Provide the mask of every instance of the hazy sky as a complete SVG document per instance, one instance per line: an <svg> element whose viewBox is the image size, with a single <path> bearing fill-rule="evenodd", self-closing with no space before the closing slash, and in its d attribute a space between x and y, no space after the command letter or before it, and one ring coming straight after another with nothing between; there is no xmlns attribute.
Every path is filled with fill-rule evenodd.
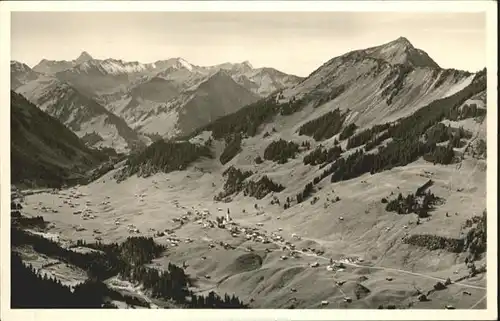
<svg viewBox="0 0 500 321"><path fill-rule="evenodd" d="M73 60L84 50L99 59L113 58L131 61L150 62L175 57L181 57L196 65L212 65L225 62L240 62L248 60L256 67L268 66L305 77L329 59L355 49L361 49L391 41L401 36L407 37L414 46L424 50L442 67L476 71L486 66L486 16L481 13L417 13L303 12L277 13L228 12L224 13L194 12L189 13L147 12L13 12L11 30L11 58L33 66L44 58L52 60Z"/></svg>

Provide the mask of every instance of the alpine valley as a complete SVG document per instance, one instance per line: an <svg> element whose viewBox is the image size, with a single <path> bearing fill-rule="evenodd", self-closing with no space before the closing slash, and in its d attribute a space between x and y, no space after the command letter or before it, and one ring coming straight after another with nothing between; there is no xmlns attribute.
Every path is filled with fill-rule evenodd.
<svg viewBox="0 0 500 321"><path fill-rule="evenodd" d="M84 52L73 61L42 61L32 68L21 62L11 61L12 241L13 282L32 289L28 295L18 284L12 292L13 307L269 308L382 309L486 309L486 69L473 72L442 68L426 53L402 37L388 43L334 57L303 78L269 68L254 68L249 62L196 66L179 57L146 64L110 59L99 60ZM49 287L53 296L42 295Z"/></svg>

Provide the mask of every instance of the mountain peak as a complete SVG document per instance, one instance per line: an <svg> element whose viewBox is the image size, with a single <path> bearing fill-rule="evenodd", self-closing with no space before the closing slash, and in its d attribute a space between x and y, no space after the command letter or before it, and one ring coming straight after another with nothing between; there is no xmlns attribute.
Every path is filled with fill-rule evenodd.
<svg viewBox="0 0 500 321"><path fill-rule="evenodd" d="M93 59L93 58L88 52L84 51L83 51L75 61L78 63L82 63Z"/></svg>
<svg viewBox="0 0 500 321"><path fill-rule="evenodd" d="M383 60L391 64L396 65L398 64L407 65L414 67L423 67L440 68L438 64L430 58L426 52L414 47L408 39L404 37L400 37L392 41L375 47L362 50L367 56Z"/></svg>
<svg viewBox="0 0 500 321"><path fill-rule="evenodd" d="M253 69L253 67L251 63L247 60L246 60L241 63L241 64L251 69Z"/></svg>
<svg viewBox="0 0 500 321"><path fill-rule="evenodd" d="M193 69L193 65L189 63L189 62L184 59L180 57L176 57L178 58L175 58L175 65L174 63L173 67L179 69L183 68L189 70L187 71L192 71Z"/></svg>
<svg viewBox="0 0 500 321"><path fill-rule="evenodd" d="M406 38L402 36L400 37L390 43L397 44L398 44L413 48L413 46L410 41Z"/></svg>
<svg viewBox="0 0 500 321"><path fill-rule="evenodd" d="M10 63L11 71L25 72L29 72L33 70L29 67L29 66L24 63L15 60L11 60Z"/></svg>
<svg viewBox="0 0 500 321"><path fill-rule="evenodd" d="M399 38L381 45L375 47L369 48L366 50L369 51L377 48L381 51L391 52L395 52L399 51L399 53L403 53L413 49L415 49L415 48L412 44L407 38L403 37L399 37Z"/></svg>

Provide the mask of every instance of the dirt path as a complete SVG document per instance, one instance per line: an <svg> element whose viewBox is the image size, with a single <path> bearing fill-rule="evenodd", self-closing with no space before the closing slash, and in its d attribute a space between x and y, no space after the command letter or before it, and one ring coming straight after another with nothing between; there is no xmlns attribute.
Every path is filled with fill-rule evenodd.
<svg viewBox="0 0 500 321"><path fill-rule="evenodd" d="M484 295L482 298L469 308L469 309L473 309L474 308L480 303L488 296Z"/></svg>
<svg viewBox="0 0 500 321"><path fill-rule="evenodd" d="M382 270L389 271L406 274L412 275L424 278L432 279L445 282L446 279L441 278L419 273L409 271L400 269L386 267L380 266L373 266L361 265L353 263L347 262L342 262L346 265L355 267L371 269L376 270ZM472 285L460 282L457 283L451 283L453 284L462 286L472 288L483 290L487 289L484 287ZM312 256L316 258L323 259L328 261L331 259L326 257L300 251L296 251L306 256Z"/></svg>

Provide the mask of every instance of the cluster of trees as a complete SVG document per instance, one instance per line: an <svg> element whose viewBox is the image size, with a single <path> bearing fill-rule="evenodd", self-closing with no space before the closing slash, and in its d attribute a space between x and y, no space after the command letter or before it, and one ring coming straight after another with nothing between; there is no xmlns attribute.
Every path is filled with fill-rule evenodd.
<svg viewBox="0 0 500 321"><path fill-rule="evenodd" d="M425 158L436 163L449 163L453 161L453 149L451 145L445 146L438 146L433 142L423 142L421 138L427 130L441 121L453 110L457 109L468 99L474 95L485 90L486 85L483 77L482 80L473 81L469 86L451 96L434 101L407 117L400 119L396 123L377 126L368 131L364 131L348 139L348 148L360 145L369 141L374 133L387 130L392 140L385 146L379 148L377 154L365 154L361 149L345 158L339 158L329 170L334 170L331 181L336 182L353 178L368 172L374 173L390 169L397 166L404 166L416 160L420 157L426 155Z"/></svg>
<svg viewBox="0 0 500 321"><path fill-rule="evenodd" d="M244 180L251 176L254 173L250 171L242 171L238 169L233 166L231 166L223 172L223 176L226 177L226 181L223 187L224 191L219 193L214 199L217 201L219 201L228 196L241 191L244 187Z"/></svg>
<svg viewBox="0 0 500 321"><path fill-rule="evenodd" d="M342 148L339 146L335 146L329 149L325 149L320 145L311 152L304 157L303 162L306 165L310 164L313 165L317 165L325 163L330 163L334 161L341 156L342 152Z"/></svg>
<svg viewBox="0 0 500 321"><path fill-rule="evenodd" d="M193 294L188 288L192 283L191 279L182 268L170 263L167 270L163 271L143 266L159 255L165 250L163 246L156 244L152 238L140 237L130 237L121 244L86 243L80 239L76 245L88 247L99 251L84 254L60 247L56 242L16 229L12 229L12 246L28 244L32 245L35 251L57 258L62 261L81 268L88 272L90 280L75 288L73 295L56 280L37 276L36 271L28 268L20 269L21 260L14 260L12 270L19 273L13 273L12 291L14 305L16 301L18 306L37 307L102 307L106 297L121 300L137 305L141 304L140 300L126 297L107 288L101 281L115 275L119 275L127 280L140 283L156 297L167 300L172 300L179 304L194 308L247 308L238 298L226 295L222 298L213 294L207 298ZM21 298L26 292L30 292L33 296ZM37 291L40 287L39 282L45 283L41 291ZM31 286L35 288L33 292L27 291ZM113 306L106 303L106 307Z"/></svg>
<svg viewBox="0 0 500 321"><path fill-rule="evenodd" d="M299 128L299 135L306 135L312 137L317 141L319 141L330 138L339 133L345 120L346 116L349 111L347 111L343 115L338 108L333 111L331 111L317 118L306 123Z"/></svg>
<svg viewBox="0 0 500 321"><path fill-rule="evenodd" d="M475 146L475 150L473 151L473 155L477 155L478 157L482 157L486 158L487 156L487 146L486 141L482 139L478 139L476 144Z"/></svg>
<svg viewBox="0 0 500 321"><path fill-rule="evenodd" d="M188 165L202 157L212 158L210 150L207 146L200 146L186 141L182 142L175 142L160 140L153 143L144 150L138 153L133 154L127 159L126 166L117 177L118 181L122 180L135 174L142 176L148 176L160 172L166 173L177 170L182 170L186 169Z"/></svg>
<svg viewBox="0 0 500 321"><path fill-rule="evenodd" d="M115 257L116 260L123 261L135 266L150 263L151 260L161 255L166 249L164 246L158 244L150 237L136 236L138 237L128 237L123 243L109 243L105 244L100 242L88 244L81 240L77 241L77 246L86 246L106 253L108 257Z"/></svg>
<svg viewBox="0 0 500 321"><path fill-rule="evenodd" d="M340 158L334 162L319 175L314 178L313 181L306 184L303 191L297 194L296 197L297 203L301 203L307 198L314 192L314 186L318 184L323 179L334 173L338 170L340 162L337 162L344 159ZM290 208L292 199L287 197L287 199L284 205L284 210ZM337 153L337 151L341 150L339 145L332 148L334 150L333 154ZM328 165L328 163L324 163L320 166L322 168Z"/></svg>
<svg viewBox="0 0 500 321"><path fill-rule="evenodd" d="M189 278L185 273L183 269L173 264L169 263L167 270L160 270L139 265L125 265L123 269L120 272L121 277L130 281L143 284L144 288L148 289L153 297L160 298L167 300L171 299L179 303L185 303L185 299L189 293L188 288L190 282Z"/></svg>
<svg viewBox="0 0 500 321"><path fill-rule="evenodd" d="M44 254L50 257L56 258L63 262L76 266L87 272L90 277L95 278L99 280L103 280L117 274L120 264L119 260L116 258L107 256L99 252L81 253L73 251L69 249L63 248L56 242L40 236L19 229L15 227L11 227L11 242L12 246L32 245L33 248L36 252Z"/></svg>
<svg viewBox="0 0 500 321"><path fill-rule="evenodd" d="M381 143L385 141L386 139L391 138L391 133L388 131L383 131L383 132L376 135L365 144L364 149L366 152L370 151L381 144Z"/></svg>
<svg viewBox="0 0 500 321"><path fill-rule="evenodd" d="M109 156L109 160L100 164L100 165L96 167L92 170L86 176L86 180L82 184L87 184L96 180L115 168L115 164L127 159L127 155L125 154L117 153L114 149L106 147L101 147L103 148L98 149L103 153Z"/></svg>
<svg viewBox="0 0 500 321"><path fill-rule="evenodd" d="M427 234L413 234L403 239L404 243L421 247L424 247L431 251L436 250L445 250L454 253L460 253L464 251L464 240L462 239L452 238L435 235Z"/></svg>
<svg viewBox="0 0 500 321"><path fill-rule="evenodd" d="M13 201L11 203L11 210L21 210L23 208L21 204Z"/></svg>
<svg viewBox="0 0 500 321"><path fill-rule="evenodd" d="M12 211L11 216L12 227L27 228L37 228L42 229L46 227L47 226L47 222L45 222L43 216L29 217L22 215L19 211L15 210L17 211Z"/></svg>
<svg viewBox="0 0 500 321"><path fill-rule="evenodd" d="M478 259L483 254L486 252L486 243L487 237L486 233L487 229L486 222L486 212L485 210L476 224L478 224L470 229L464 238L450 238L441 236L424 234L415 234L405 238L404 242L408 244L424 247L430 250L434 250L443 249L455 253L469 252L469 260L473 261Z"/></svg>
<svg viewBox="0 0 500 321"><path fill-rule="evenodd" d="M445 146L436 146L427 153L423 155L424 160L425 160L434 164L438 163L441 164L449 164L453 163L455 154L453 148L452 143L449 143Z"/></svg>
<svg viewBox="0 0 500 321"><path fill-rule="evenodd" d="M242 108L236 112L222 117L207 125L195 131L191 136L195 136L204 131L211 131L214 139L220 139L234 135L239 134L245 135L251 137L257 134L258 128L263 124L269 122L279 113L280 105L276 101L275 97L270 96Z"/></svg>
<svg viewBox="0 0 500 321"><path fill-rule="evenodd" d="M465 244L464 244L468 251L471 255L473 260L478 259L480 255L486 252L487 246L486 248L487 238L487 226L486 211L484 211L478 220L477 225L469 230L465 238Z"/></svg>
<svg viewBox="0 0 500 321"><path fill-rule="evenodd" d="M232 166L231 166L223 172L223 176L227 178L224 187L224 191L213 198L218 201L219 201L230 195L243 191L245 196L254 197L258 199L261 199L271 192L279 193L285 189L285 187L274 182L265 175L257 181L244 181L253 174L251 171L242 171Z"/></svg>
<svg viewBox="0 0 500 321"><path fill-rule="evenodd" d="M391 126L389 123L387 123L380 125L376 125L368 129L362 131L353 136L348 139L346 149L350 149L366 144L370 141L371 141L373 137L376 137L376 135L386 130Z"/></svg>
<svg viewBox="0 0 500 321"><path fill-rule="evenodd" d="M264 152L264 159L274 161L280 164L284 164L291 158L293 159L299 151L299 145L292 141L289 142L282 139L271 142L266 148Z"/></svg>
<svg viewBox="0 0 500 321"><path fill-rule="evenodd" d="M487 112L488 111L484 108L478 108L476 104L467 104L469 105L464 105L461 109L454 111L454 113L450 115L450 119L453 120L461 120L469 118L477 118L481 119L485 117Z"/></svg>
<svg viewBox="0 0 500 321"><path fill-rule="evenodd" d="M436 144L448 141L452 147L461 147L461 138L471 138L472 134L466 131L461 127L457 129L446 126L442 123L437 123L425 132L424 137L427 142Z"/></svg>
<svg viewBox="0 0 500 321"><path fill-rule="evenodd" d="M450 115L457 111L464 102L476 94L485 90L486 86L485 79L479 80L474 79L470 85L455 94L432 102L428 105L420 109L413 114L400 120L397 125L391 128L392 136L400 138L415 136L419 137L424 134L427 129L446 118L450 119Z"/></svg>
<svg viewBox="0 0 500 321"><path fill-rule="evenodd" d="M110 302L112 300L121 301L134 306L150 307L149 303L134 296L125 295L109 288L103 282L94 279L90 279L71 288L63 284L58 279L37 272L31 265L27 265L22 262L21 257L14 251L11 255L11 284L15 285L11 291L11 308L116 308L116 306Z"/></svg>
<svg viewBox="0 0 500 321"><path fill-rule="evenodd" d="M11 213L11 218L14 224L14 219L22 218L23 217L20 211L16 210L12 210Z"/></svg>
<svg viewBox="0 0 500 321"><path fill-rule="evenodd" d="M340 141L341 140L344 140L352 136L358 127L355 123L351 123L343 129L339 136Z"/></svg>
<svg viewBox="0 0 500 321"><path fill-rule="evenodd" d="M309 141L304 141L301 143L301 147L306 150L309 150L311 147L311 145Z"/></svg>
<svg viewBox="0 0 500 321"><path fill-rule="evenodd" d="M63 285L60 281L46 275L39 275L31 265L25 265L22 261L21 257L16 253L12 251L11 256L11 308L101 308L104 302L105 295L96 282L86 282L86 284L75 286L73 293L68 286Z"/></svg>
<svg viewBox="0 0 500 321"><path fill-rule="evenodd" d="M400 192L397 198L392 200L387 203L386 207L386 211L393 212L400 214L406 214L413 213L417 214L421 218L429 217L429 213L440 200L440 199L433 194L429 191L426 193L423 192L419 195L415 195L411 193L404 197Z"/></svg>
<svg viewBox="0 0 500 321"><path fill-rule="evenodd" d="M235 157L241 150L241 141L242 139L241 134L237 133L232 137L226 137L226 145L224 150L220 157L220 161L223 165L225 164Z"/></svg>
<svg viewBox="0 0 500 321"><path fill-rule="evenodd" d="M308 183L304 188L304 190L296 195L296 197L297 203L301 203L305 200L314 192L313 183Z"/></svg>
<svg viewBox="0 0 500 321"><path fill-rule="evenodd" d="M271 192L279 193L286 188L280 184L274 182L265 175L257 181L250 181L245 184L244 191L244 195L257 198L257 199L261 199Z"/></svg>
<svg viewBox="0 0 500 321"><path fill-rule="evenodd" d="M280 115L284 116L289 115L290 115L301 110L307 103L310 99L310 97L306 96L302 97L302 98L297 100L295 97L292 97L290 101L287 103L280 105Z"/></svg>
<svg viewBox="0 0 500 321"><path fill-rule="evenodd" d="M125 279L134 282L141 283L146 289L150 291L152 296L161 299L168 300L172 300L178 304L194 308L239 308L246 307L237 297L228 298L227 294L223 299L217 296L213 301L209 299L207 304L206 298L196 295L187 288L194 283L182 268L170 262L166 270L161 270L153 268L145 267L144 264L150 263L153 258L157 257L164 251L164 247L155 243L153 239L149 237L130 237L123 243L119 244L115 243L109 244L96 243L92 244L86 244L82 241L82 245L101 250L111 257L117 257L122 263L117 273Z"/></svg>
<svg viewBox="0 0 500 321"><path fill-rule="evenodd" d="M428 188L434 184L434 181L430 179L428 181L421 186L417 188L415 195L418 196L424 196L425 192Z"/></svg>
<svg viewBox="0 0 500 321"><path fill-rule="evenodd" d="M372 174L393 168L394 167L406 165L416 160L421 156L426 154L431 153L435 150L436 146L434 146L423 143L416 138L409 138L405 140L398 140L392 141L384 147L380 147L377 154L365 154L362 150L358 150L350 155L346 158L339 158L334 165L335 170L330 181L335 182L351 179L368 172ZM436 161L444 161L440 159Z"/></svg>
<svg viewBox="0 0 500 321"><path fill-rule="evenodd" d="M241 301L234 295L230 296L226 293L223 298L216 294L216 293L212 291L206 296L199 296L191 294L191 301L187 304L188 308L195 308L203 309L216 308L223 309L248 308L248 306Z"/></svg>
<svg viewBox="0 0 500 321"><path fill-rule="evenodd" d="M425 139L429 142L439 143L444 142L449 140L453 134L451 128L446 126L442 123L437 123L426 131L424 135Z"/></svg>

